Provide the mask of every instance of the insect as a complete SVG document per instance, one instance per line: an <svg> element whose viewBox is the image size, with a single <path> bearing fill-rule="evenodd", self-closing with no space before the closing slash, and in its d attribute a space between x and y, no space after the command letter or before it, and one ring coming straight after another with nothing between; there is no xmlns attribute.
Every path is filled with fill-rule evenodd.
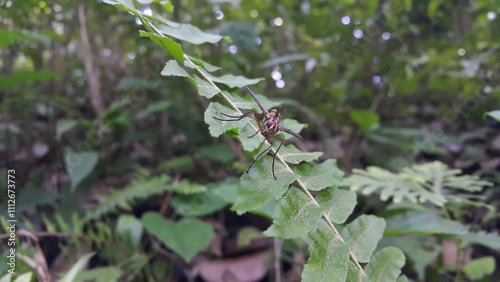
<svg viewBox="0 0 500 282"><path fill-rule="evenodd" d="M248 87L246 87L251 96L262 111L263 118L262 119L262 124L256 111L251 111L239 116L228 115L223 113L221 114L230 119L224 119L213 117L215 119L221 121L238 121L248 117L253 116L258 125L258 130L247 138L251 138L255 136L260 132L265 138L271 145L271 146L262 152L255 158L247 169L247 173L258 159L272 148L272 140L276 140L280 142L278 147L273 156L272 169L273 178L277 179L275 172L275 159L278 152L283 144L284 140L285 139L275 136L281 131L285 132L297 138L302 139L300 135L283 126L280 121L280 111L278 107L273 107L269 110L265 109L256 96Z"/></svg>

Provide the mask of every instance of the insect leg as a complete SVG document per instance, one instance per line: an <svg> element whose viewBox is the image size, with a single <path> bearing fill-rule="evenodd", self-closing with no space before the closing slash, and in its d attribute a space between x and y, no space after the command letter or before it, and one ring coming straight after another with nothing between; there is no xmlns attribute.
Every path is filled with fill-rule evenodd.
<svg viewBox="0 0 500 282"><path fill-rule="evenodd" d="M226 115L228 114L220 113L224 116L231 118L232 119L223 119L213 116L214 119L221 121L238 121L242 119L252 115L253 114L257 114L253 111L250 111L240 116Z"/></svg>
<svg viewBox="0 0 500 282"><path fill-rule="evenodd" d="M275 152L275 154L273 155L272 170L273 176L277 181L277 177L275 175L275 162L276 156L278 153L278 152L283 144L284 140L278 137L272 136L271 138L275 139L276 140L280 141L280 144Z"/></svg>
<svg viewBox="0 0 500 282"><path fill-rule="evenodd" d="M271 143L271 144L267 149L263 151L254 159L250 165L247 170L247 174L251 168L254 164L260 157L266 153L272 148L272 143L270 140L269 143ZM262 142L265 143L265 140Z"/></svg>

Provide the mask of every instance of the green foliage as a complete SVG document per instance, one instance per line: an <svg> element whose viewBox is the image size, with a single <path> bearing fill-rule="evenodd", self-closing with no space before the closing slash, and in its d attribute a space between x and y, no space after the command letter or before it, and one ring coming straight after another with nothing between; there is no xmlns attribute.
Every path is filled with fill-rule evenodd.
<svg viewBox="0 0 500 282"><path fill-rule="evenodd" d="M376 193L380 193L380 198L385 201L391 198L393 202L398 203L405 201L424 203L428 202L438 206L442 206L451 200L448 194L449 190L459 190L470 192L474 192L481 191L482 187L493 185L487 181L479 180L479 176L461 175L461 170L457 169L450 169L440 162L433 162L428 164L414 165L410 168L403 168L401 172L396 174L384 169L376 167L368 167L366 171L357 169L353 170L353 175L345 179L343 184L351 187L352 190L361 192L366 195L370 195Z"/></svg>

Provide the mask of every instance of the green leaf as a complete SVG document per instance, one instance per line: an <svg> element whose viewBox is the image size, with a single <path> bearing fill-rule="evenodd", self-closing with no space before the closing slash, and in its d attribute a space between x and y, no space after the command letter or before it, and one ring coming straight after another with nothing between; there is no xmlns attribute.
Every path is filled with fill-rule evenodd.
<svg viewBox="0 0 500 282"><path fill-rule="evenodd" d="M473 260L467 263L464 267L464 271L468 278L472 280L479 280L486 276L487 275L492 275L495 270L495 258L491 256L487 256L489 257L484 257L476 259Z"/></svg>
<svg viewBox="0 0 500 282"><path fill-rule="evenodd" d="M95 268L88 270L82 271L76 276L75 281L84 281L107 282L118 282L122 274L120 267L114 266L110 266L108 267L101 267Z"/></svg>
<svg viewBox="0 0 500 282"><path fill-rule="evenodd" d="M301 191L297 188L291 187L285 195L278 203L275 213L273 223L264 233L266 236L278 236L285 239L289 239L298 237L304 235L313 230L317 227L322 215L322 208L316 205Z"/></svg>
<svg viewBox="0 0 500 282"><path fill-rule="evenodd" d="M203 32L196 27L189 24L178 24L173 27L168 25L160 24L158 28L161 32L168 36L184 41L186 41L197 45L205 43L211 43L213 44L218 42L225 37L220 35L207 33Z"/></svg>
<svg viewBox="0 0 500 282"><path fill-rule="evenodd" d="M202 216L214 213L214 212L219 210L226 206L226 202L218 197L209 192L204 193L200 193L192 195L179 195L177 194L172 197L172 206L178 214L185 216Z"/></svg>
<svg viewBox="0 0 500 282"><path fill-rule="evenodd" d="M179 157L175 157L171 158L160 164L158 169L161 170L180 172L193 170L195 166L194 160L192 156L181 156Z"/></svg>
<svg viewBox="0 0 500 282"><path fill-rule="evenodd" d="M270 157L263 156L260 160L256 161L250 171L242 176L238 190L238 195L235 203L232 209L239 214L241 214L247 211L256 209L264 205L272 199L278 200L285 194L290 184L295 181L296 175L285 169L283 165L276 160L275 170L277 179L274 179L272 172L272 158Z"/></svg>
<svg viewBox="0 0 500 282"><path fill-rule="evenodd" d="M187 55L189 59L194 63L192 64L191 64L188 62L186 62L186 66L192 68L198 68L198 66L203 67L206 71L210 72L214 72L221 69L221 68L210 64L206 62L201 59L197 58Z"/></svg>
<svg viewBox="0 0 500 282"><path fill-rule="evenodd" d="M221 90L211 84L205 80L196 75L194 77L194 81L196 84L196 86L200 95L205 97L209 99L213 98L216 94L218 94Z"/></svg>
<svg viewBox="0 0 500 282"><path fill-rule="evenodd" d="M346 221L348 217L353 211L357 203L356 196L355 192L332 187L322 191L321 193L316 196L317 202L323 208L323 212L327 214L333 223L342 224Z"/></svg>
<svg viewBox="0 0 500 282"><path fill-rule="evenodd" d="M60 140L61 136L66 132L74 127L78 124L78 121L69 119L62 119L57 121L56 130L56 140Z"/></svg>
<svg viewBox="0 0 500 282"><path fill-rule="evenodd" d="M154 212L149 212L143 215L142 220L143 224L147 231L151 233L167 246L184 258L187 263L197 254L207 248L215 235L212 226L197 219L183 219L178 222L171 221L164 218L159 214Z"/></svg>
<svg viewBox="0 0 500 282"><path fill-rule="evenodd" d="M165 65L161 73L162 76L174 76L185 77L189 77L189 74L180 66L176 60L169 60Z"/></svg>
<svg viewBox="0 0 500 282"><path fill-rule="evenodd" d="M349 262L349 249L347 245L334 237L333 232L326 227L326 224L322 224L316 231L311 234L312 244L309 246L310 256L306 264L302 273L302 281L325 282L346 281Z"/></svg>
<svg viewBox="0 0 500 282"><path fill-rule="evenodd" d="M212 193L218 197L222 199L228 203L233 203L236 201L237 195L237 191L240 180L236 178L232 177L230 177L221 182L218 183L214 183L207 185L207 189Z"/></svg>
<svg viewBox="0 0 500 282"><path fill-rule="evenodd" d="M203 70L202 71L207 77L214 82L224 84L232 88L238 87L239 88L249 85L252 85L257 83L263 80L263 78L251 79L246 78L242 76L226 75L219 77L214 76L207 72Z"/></svg>
<svg viewBox="0 0 500 282"><path fill-rule="evenodd" d="M61 278L60 282L70 282L75 281L75 279L78 273L82 271L87 264L91 257L95 255L95 254L96 253L92 252L91 253L84 255L78 259L78 260L65 275Z"/></svg>
<svg viewBox="0 0 500 282"><path fill-rule="evenodd" d="M483 231L479 231L481 232L474 233L470 233L460 236L461 248L463 248L468 245L473 244L481 245L489 248L493 250L498 251L500 250L500 237L496 234L490 233L486 233Z"/></svg>
<svg viewBox="0 0 500 282"><path fill-rule="evenodd" d="M181 45L177 43L170 38L162 36L159 36L153 33L144 31L140 31L140 36L143 37L147 37L159 45L167 51L176 59L182 63L184 64L184 53L183 53Z"/></svg>
<svg viewBox="0 0 500 282"><path fill-rule="evenodd" d="M282 157L287 163L297 164L304 161L306 162L310 162L314 160L316 160L324 153L322 152L303 152L296 148L295 146L291 145L287 145L282 147L279 153Z"/></svg>
<svg viewBox="0 0 500 282"><path fill-rule="evenodd" d="M175 185L171 186L171 187L170 191L181 194L188 195L204 192L208 189L203 185L192 182L186 179L184 179L180 181Z"/></svg>
<svg viewBox="0 0 500 282"><path fill-rule="evenodd" d="M346 281L349 282L369 282L368 278L365 276L363 276L359 269L356 266L353 262L349 261L348 268L347 277Z"/></svg>
<svg viewBox="0 0 500 282"><path fill-rule="evenodd" d="M384 219L371 215L363 215L347 225L342 231L342 236L350 248L352 252L359 262L364 263L369 262L372 254L376 247L378 242L382 237L384 229L386 224Z"/></svg>
<svg viewBox="0 0 500 282"><path fill-rule="evenodd" d="M441 252L440 245L426 241L425 242L425 238L419 241L418 238L398 237L394 239L394 246L399 248L413 261L415 269L421 279L425 277L425 268L430 264L435 261L437 257Z"/></svg>
<svg viewBox="0 0 500 282"><path fill-rule="evenodd" d="M222 163L227 163L235 159L236 157L235 153L234 152L229 145L225 144L213 144L215 145L210 145L201 147L199 151L201 155L206 157L212 160L218 161Z"/></svg>
<svg viewBox="0 0 500 282"><path fill-rule="evenodd" d="M143 227L141 221L134 216L133 215L123 214L118 219L116 226L116 233L123 238L133 246L138 247L140 243L142 237L143 231Z"/></svg>
<svg viewBox="0 0 500 282"><path fill-rule="evenodd" d="M485 119L486 118L489 117L494 119L499 122L500 122L500 110L494 110L496 111L491 111L484 114Z"/></svg>
<svg viewBox="0 0 500 282"><path fill-rule="evenodd" d="M365 271L368 277L370 282L377 282L396 281L401 272L401 268L405 265L405 257L403 253L398 248L392 247L387 247L375 253L370 262L365 268Z"/></svg>
<svg viewBox="0 0 500 282"><path fill-rule="evenodd" d="M308 190L315 191L319 191L327 187L334 186L334 187L338 186L344 174L337 166L335 160L330 159L318 165L315 165L307 163L302 164L293 169L297 174Z"/></svg>
<svg viewBox="0 0 500 282"><path fill-rule="evenodd" d="M4 30L0 30L0 48L4 48L16 43L23 42L35 42L42 41L40 35L27 32L28 31L20 31L10 30L2 29ZM47 42L49 40L43 40Z"/></svg>
<svg viewBox="0 0 500 282"><path fill-rule="evenodd" d="M78 184L90 174L96 165L98 160L98 152L92 151L86 151L76 152L69 150L65 150L65 159L66 169L71 179L71 190L74 191Z"/></svg>
<svg viewBox="0 0 500 282"><path fill-rule="evenodd" d="M372 111L364 110L354 110L350 112L350 116L353 121L365 132L372 128L376 125L378 124L380 119L378 114Z"/></svg>
<svg viewBox="0 0 500 282"><path fill-rule="evenodd" d="M247 119L243 119L239 121L220 121L214 118L227 119L229 118L222 115L223 114L235 116L241 116L241 113L216 102L212 102L208 106L204 116L205 123L209 124L209 131L211 136L215 137L219 136L225 132L234 128L238 128L242 129L250 121Z"/></svg>
<svg viewBox="0 0 500 282"><path fill-rule="evenodd" d="M467 228L459 222L442 218L434 212L430 211L406 211L386 218L387 226L385 231L385 235L391 236L409 234L417 235L430 234L452 234L463 235L467 233Z"/></svg>

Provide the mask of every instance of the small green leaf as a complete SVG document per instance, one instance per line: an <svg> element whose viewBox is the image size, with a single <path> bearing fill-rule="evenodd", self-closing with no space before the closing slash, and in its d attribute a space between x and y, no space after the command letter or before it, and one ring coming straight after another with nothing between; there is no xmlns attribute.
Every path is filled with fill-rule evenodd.
<svg viewBox="0 0 500 282"><path fill-rule="evenodd" d="M140 36L143 37L148 37L167 51L176 59L182 63L184 63L184 53L183 53L181 45L177 43L170 38L163 36L159 36L153 33L140 30Z"/></svg>
<svg viewBox="0 0 500 282"><path fill-rule="evenodd" d="M296 175L285 169L283 165L277 161L275 165L275 172L278 179L274 179L272 172L272 157L263 156L260 160L256 161L249 173L245 173L241 178L240 184L238 188L238 195L235 203L232 209L239 214L241 214L247 211L256 209L264 205L272 199L278 200L285 194L290 184L296 179Z"/></svg>
<svg viewBox="0 0 500 282"><path fill-rule="evenodd" d="M12 74L5 76L0 76L0 91L2 91L9 88L23 85L27 85L31 82L40 81L45 81L53 78L59 75L57 72L45 71L17 71Z"/></svg>
<svg viewBox="0 0 500 282"><path fill-rule="evenodd" d="M481 232L474 233L470 233L463 235L460 236L460 240L461 246L462 248L470 244L476 244L484 246L496 251L500 251L500 237L496 234L490 233L486 233L483 231L479 231Z"/></svg>
<svg viewBox="0 0 500 282"><path fill-rule="evenodd" d="M307 163L302 164L293 169L299 176L299 177L304 184L307 189L313 191L319 191L327 187L333 186L336 187L338 186L342 178L344 173L336 166L336 160L330 159L318 165L314 165Z"/></svg>
<svg viewBox="0 0 500 282"><path fill-rule="evenodd" d="M486 276L487 275L492 275L495 270L495 258L491 256L487 256L489 257L484 257L476 259L473 260L467 263L464 267L464 271L468 278L472 280L479 280Z"/></svg>
<svg viewBox="0 0 500 282"><path fill-rule="evenodd" d="M236 178L232 177L230 177L221 182L217 183L208 184L207 189L212 193L218 197L222 199L228 203L233 203L236 201L237 195L237 191L240 180Z"/></svg>
<svg viewBox="0 0 500 282"><path fill-rule="evenodd" d="M491 111L484 114L485 119L486 118L489 117L494 119L499 122L500 122L500 110L494 110L496 111Z"/></svg>
<svg viewBox="0 0 500 282"><path fill-rule="evenodd" d="M333 223L342 224L346 221L348 217L353 211L355 207L357 202L356 197L356 193L352 191L339 189L332 187L322 191L321 193L316 196L317 201L323 209L323 212L327 214Z"/></svg>
<svg viewBox="0 0 500 282"><path fill-rule="evenodd" d="M383 234L384 228L386 224L384 219L371 215L363 215L347 225L342 231L342 236L359 262L364 263L369 262L371 256Z"/></svg>
<svg viewBox="0 0 500 282"><path fill-rule="evenodd" d="M243 128L250 121L247 119L243 119L239 121L220 121L215 118L224 119L231 119L221 114L224 114L234 116L241 116L241 113L240 113L221 104L215 102L211 102L208 106L204 116L205 123L209 124L209 131L211 136L215 137L219 136L225 132L234 128Z"/></svg>
<svg viewBox="0 0 500 282"><path fill-rule="evenodd" d="M116 226L116 233L120 236L124 238L129 242L130 242L132 246L137 247L139 246L142 237L143 231L143 227L141 221L132 215L124 214L119 217Z"/></svg>
<svg viewBox="0 0 500 282"><path fill-rule="evenodd" d="M143 215L142 220L143 224L147 231L151 233L167 246L173 250L181 256L188 262L198 253L208 247L215 235L212 226L197 219L183 219L178 222L171 221L164 218L159 214L154 212L149 212Z"/></svg>
<svg viewBox="0 0 500 282"><path fill-rule="evenodd" d="M302 275L302 281L309 282L333 282L337 281L342 282L346 281L349 262L349 249L347 245L334 237L332 231L328 229L324 223L316 231L311 234L312 244L309 246L310 256L304 268Z"/></svg>
<svg viewBox="0 0 500 282"><path fill-rule="evenodd" d="M60 282L70 282L75 281L75 278L78 273L82 271L87 264L91 257L95 255L95 253L91 252L79 258L78 260L65 275L61 278Z"/></svg>
<svg viewBox="0 0 500 282"><path fill-rule="evenodd" d="M212 160L218 161L222 163L227 163L235 159L236 157L235 153L234 152L229 145L225 144L216 144L212 145L209 145L201 147L199 152L203 156L208 158Z"/></svg>
<svg viewBox="0 0 500 282"><path fill-rule="evenodd" d="M71 188L73 192L77 185L90 174L96 165L98 160L98 153L94 151L86 151L76 152L69 150L65 150L65 159L66 169L71 179Z"/></svg>
<svg viewBox="0 0 500 282"><path fill-rule="evenodd" d="M322 152L303 152L296 148L296 147L292 145L288 145L281 148L279 153L284 160L288 163L297 164L304 161L306 162L310 162L314 160L316 160L324 153Z"/></svg>
<svg viewBox="0 0 500 282"><path fill-rule="evenodd" d="M184 179L180 181L175 185L173 187L172 185L170 190L176 193L182 194L185 195L190 195L198 193L204 192L208 189L203 185L192 182L186 179Z"/></svg>
<svg viewBox="0 0 500 282"><path fill-rule="evenodd" d="M387 224L385 235L391 236L409 234L417 235L430 234L452 234L463 235L467 233L467 227L456 221L449 220L442 218L434 212L430 211L406 211L386 218Z"/></svg>
<svg viewBox="0 0 500 282"><path fill-rule="evenodd" d="M107 267L102 267L94 268L87 270L79 272L77 276L75 277L75 281L83 281L106 282L118 282L122 274L121 268L117 266L111 266Z"/></svg>
<svg viewBox="0 0 500 282"><path fill-rule="evenodd" d="M210 72L214 72L221 69L221 68L210 64L198 58L197 58L187 55L189 59L194 63L192 64L186 62L186 66L192 68L198 68L198 66L203 67L206 71Z"/></svg>
<svg viewBox="0 0 500 282"><path fill-rule="evenodd" d="M354 110L350 112L350 116L353 121L365 132L367 131L379 123L379 119L380 119L378 114L372 111L364 110Z"/></svg>
<svg viewBox="0 0 500 282"><path fill-rule="evenodd" d="M171 76L188 77L189 75L178 63L176 60L169 60L165 65L161 73L162 76Z"/></svg>
<svg viewBox="0 0 500 282"><path fill-rule="evenodd" d="M396 281L401 272L401 268L405 265L405 257L401 250L397 248L393 247L387 247L375 253L370 262L365 268L365 272L369 278L370 282L379 282Z"/></svg>
<svg viewBox="0 0 500 282"><path fill-rule="evenodd" d="M224 84L232 88L238 87L238 88L246 86L255 84L263 80L263 78L251 79L246 78L242 76L226 75L219 77L214 76L207 72L202 70L207 77L214 82Z"/></svg>
<svg viewBox="0 0 500 282"><path fill-rule="evenodd" d="M437 244L428 241L420 240L414 237L395 237L392 242L394 242L394 246L399 248L413 261L415 269L420 278L425 277L425 268L434 261L441 252L441 246Z"/></svg>
<svg viewBox="0 0 500 282"><path fill-rule="evenodd" d="M299 133L303 130L301 129L307 128L307 124L300 123L297 121L293 119L284 119L283 121L282 119L282 124L285 128L289 129L294 132L298 134ZM295 137L285 132L283 132L285 139L295 138Z"/></svg>
<svg viewBox="0 0 500 282"><path fill-rule="evenodd" d="M161 24L158 29L163 33L168 36L173 37L180 40L189 42L197 45L205 43L211 43L213 44L218 42L225 37L220 35L207 33L203 32L196 27L189 24L179 24L174 27L166 25Z"/></svg>
<svg viewBox="0 0 500 282"><path fill-rule="evenodd" d="M205 80L196 75L194 77L194 81L196 84L196 86L200 95L205 97L209 99L213 98L216 94L218 94L221 90L209 83Z"/></svg>
<svg viewBox="0 0 500 282"><path fill-rule="evenodd" d="M285 195L278 203L275 213L273 223L264 233L266 236L277 236L286 239L295 238L306 234L316 228L321 218L322 212L322 208L316 205L301 191L297 188L291 187Z"/></svg>
<svg viewBox="0 0 500 282"><path fill-rule="evenodd" d="M353 262L349 261L348 268L347 277L346 282L369 282L368 278L361 273L361 272L356 266Z"/></svg>
<svg viewBox="0 0 500 282"><path fill-rule="evenodd" d="M56 130L56 140L60 140L60 139L64 133L76 126L78 123L78 121L69 119L62 119L57 121Z"/></svg>

